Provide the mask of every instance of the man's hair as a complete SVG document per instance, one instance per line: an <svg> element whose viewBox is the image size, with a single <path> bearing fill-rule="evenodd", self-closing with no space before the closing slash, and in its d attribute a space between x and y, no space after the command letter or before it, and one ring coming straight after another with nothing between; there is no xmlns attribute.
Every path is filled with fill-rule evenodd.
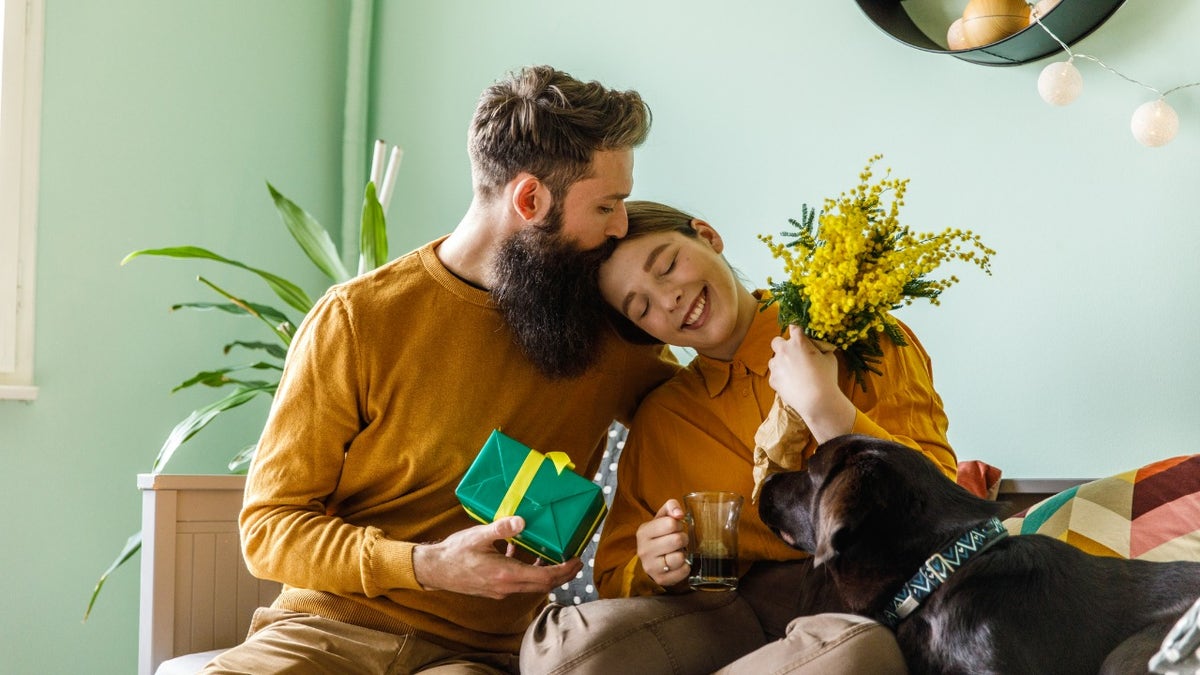
<svg viewBox="0 0 1200 675"><path fill-rule="evenodd" d="M526 67L489 87L481 94L470 128L468 147L476 190L486 198L493 198L519 172L528 172L546 184L555 199L561 199L572 184L586 176L595 152L636 148L645 140L651 125L651 111L636 91L617 91L609 89L594 81L585 83L564 72L545 65Z"/></svg>

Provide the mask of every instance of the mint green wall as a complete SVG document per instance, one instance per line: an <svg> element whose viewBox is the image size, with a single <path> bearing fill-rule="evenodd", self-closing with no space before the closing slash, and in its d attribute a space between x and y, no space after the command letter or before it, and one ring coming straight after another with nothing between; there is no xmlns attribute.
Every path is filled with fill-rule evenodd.
<svg viewBox="0 0 1200 675"><path fill-rule="evenodd" d="M1155 150L1138 145L1128 129L1133 109L1154 95L1087 61L1077 62L1084 79L1084 94L1068 108L1050 107L1037 94L1037 75L1056 57L1015 67L986 67L905 47L878 29L853 2L809 3L775 0L749 3L615 0L600 10L552 0L499 3L445 0L437 3L388 4L380 10L375 121L380 134L406 146L405 168L391 209L393 237L419 243L455 224L468 199L469 177L463 137L477 93L506 69L546 61L581 77L641 91L655 112L650 140L637 155L635 197L671 202L706 217L724 234L730 262L757 285L780 269L754 235L780 231L805 201L814 205L851 187L869 155L884 153L882 165L911 180L903 220L920 231L971 227L998 251L992 278L966 268L939 308L912 306L897 313L914 327L934 360L935 381L951 418L951 438L961 457L983 459L1013 477L1097 476L1131 468L1149 460L1197 451L1195 401L1200 400L1200 363L1189 348L1198 330L1200 233L1192 200L1200 174L1200 86L1167 97L1182 119L1175 142ZM1160 89L1200 80L1200 66L1190 53L1200 24L1200 3L1130 2L1076 48ZM909 0L914 5L954 4L952 0Z"/></svg>
<svg viewBox="0 0 1200 675"><path fill-rule="evenodd" d="M268 180L328 223L340 215L341 116L345 62L346 9L321 0L231 0L196 2L47 0L40 214L38 233L36 378L41 394L34 403L0 402L0 449L8 514L0 523L0 671L6 674L133 673L136 667L138 559L113 576L88 623L80 620L95 579L141 522L135 474L146 470L172 424L212 397L203 392L168 395L169 389L200 369L250 359L221 356L220 346L233 337L266 337L244 319L167 311L173 301L216 299L194 280L198 273L267 301L255 281L194 262L147 258L119 267L123 255L138 248L194 243L289 275L309 273L276 216L264 181ZM202 435L174 469L219 472L233 445L254 440L266 406L259 406ZM321 288L318 278L301 276L309 288Z"/></svg>
<svg viewBox="0 0 1200 675"><path fill-rule="evenodd" d="M960 456L993 462L1012 478L1099 475L1191 451L1200 368L1188 351L1196 322L1199 232L1189 201L1200 173L1200 87L1170 97L1182 120L1180 136L1166 148L1144 149L1128 133L1129 115L1149 94L1084 62L1085 95L1069 108L1052 108L1039 99L1034 82L1045 62L992 69L905 48L879 31L852 3L612 1L604 6L541 0L377 2L373 128L407 150L390 214L393 253L404 251L452 228L470 199L464 132L478 92L508 68L547 61L583 77L642 91L655 111L655 130L637 159L635 196L672 202L706 216L726 235L730 261L757 284L777 269L753 235L780 229L799 208L850 187L872 153L912 181L904 215L916 228L973 227L999 252L991 279L965 269L941 308L902 310L931 353ZM113 576L90 623L78 621L95 577L138 524L140 506L133 475L146 469L172 423L209 399L202 392L166 395L186 375L221 362L216 346L252 331L236 319L166 312L171 301L207 299L194 274L249 290L255 282L193 263L144 258L119 269L120 257L138 247L196 243L286 273L307 273L274 215L263 182L270 180L328 224L340 217L341 115L346 3L288 0L184 2L48 0L37 293L37 402L0 402L0 447L10 514L0 526L0 673L130 673L136 664L137 564ZM1200 79L1191 51L1200 4L1131 2L1078 48L1160 88ZM219 471L229 447L253 438L263 415L260 406L201 434L173 470Z"/></svg>

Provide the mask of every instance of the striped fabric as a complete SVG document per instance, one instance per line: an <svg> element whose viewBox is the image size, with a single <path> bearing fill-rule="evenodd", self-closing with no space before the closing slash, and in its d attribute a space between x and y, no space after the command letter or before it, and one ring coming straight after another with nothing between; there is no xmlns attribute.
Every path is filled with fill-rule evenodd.
<svg viewBox="0 0 1200 675"><path fill-rule="evenodd" d="M1006 520L1005 525L1011 534L1041 534L1051 536L1096 555L1157 561L1186 560L1200 561L1200 455L1189 455L1162 460L1137 469L1077 486L1049 498Z"/></svg>

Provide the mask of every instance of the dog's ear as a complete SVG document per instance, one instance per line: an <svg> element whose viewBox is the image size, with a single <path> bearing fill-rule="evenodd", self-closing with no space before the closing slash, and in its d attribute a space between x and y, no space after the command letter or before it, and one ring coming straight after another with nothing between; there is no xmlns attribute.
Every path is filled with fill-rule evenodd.
<svg viewBox="0 0 1200 675"><path fill-rule="evenodd" d="M853 488L847 474L843 473L836 476L825 484L818 502L819 511L814 534L816 548L813 558L814 566L819 566L829 561L848 548L855 538L858 529L862 522L861 509L855 509L847 497Z"/></svg>
<svg viewBox="0 0 1200 675"><path fill-rule="evenodd" d="M814 567L822 565L834 558L847 548L857 536L855 527L847 522L840 525L832 525L830 530L826 530L823 523L821 535L818 540L817 550L813 557Z"/></svg>

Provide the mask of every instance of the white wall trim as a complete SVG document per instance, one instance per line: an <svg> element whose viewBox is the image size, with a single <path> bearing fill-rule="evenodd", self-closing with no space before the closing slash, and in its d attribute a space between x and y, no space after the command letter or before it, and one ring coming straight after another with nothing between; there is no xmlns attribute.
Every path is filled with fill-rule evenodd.
<svg viewBox="0 0 1200 675"><path fill-rule="evenodd" d="M4 0L4 28L0 122L0 399L33 399L38 395L33 378L35 250L37 214L44 31L44 0Z"/></svg>

